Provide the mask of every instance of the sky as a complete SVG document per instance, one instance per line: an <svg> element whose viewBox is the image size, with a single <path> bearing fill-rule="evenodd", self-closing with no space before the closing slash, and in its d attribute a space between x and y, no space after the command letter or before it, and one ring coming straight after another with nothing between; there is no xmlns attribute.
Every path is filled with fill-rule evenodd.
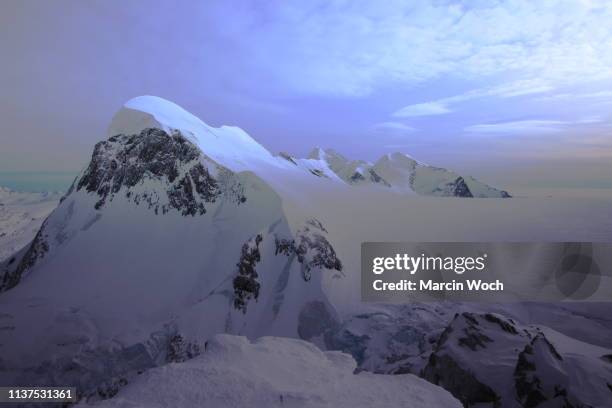
<svg viewBox="0 0 612 408"><path fill-rule="evenodd" d="M496 1L492 0L279 1L67 1L3 0L0 4L0 172L68 172L80 170L87 163L95 143L103 139L113 114L130 98L146 94L159 96L177 103L211 125L237 125L270 150L305 156L315 146L332 148L349 157L374 161L387 152L402 151L426 163L465 172L497 186L612 187L612 2L593 0Z"/></svg>

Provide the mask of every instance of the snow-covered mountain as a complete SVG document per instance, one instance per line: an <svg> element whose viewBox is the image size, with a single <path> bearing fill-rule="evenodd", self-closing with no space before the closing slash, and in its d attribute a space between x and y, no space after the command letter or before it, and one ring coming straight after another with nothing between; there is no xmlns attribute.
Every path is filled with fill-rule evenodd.
<svg viewBox="0 0 612 408"><path fill-rule="evenodd" d="M50 309L78 305L94 320L116 317L129 310L133 317L125 319L124 328L130 328L139 314L154 322L170 319L180 310L188 310L207 322L197 327L208 335L222 330L256 337L265 333L297 337L298 312L311 302L328 304L320 282L323 273L342 278L342 264L327 239L325 226L312 217L287 216L281 197L267 181L268 176L290 166L279 161L243 132L235 128L211 128L175 105L157 98L138 98L129 102L116 116L110 128L112 136L96 145L90 163L77 179L59 206L45 222L29 248L9 266L3 280L3 289L10 289L23 280L17 291L6 293L5 300L22 293L43 293ZM18 326L13 333L15 340L27 335ZM113 291L112 298L100 293L101 289ZM66 293L67 286L80 289ZM209 309L216 310L214 314L202 313ZM270 272L258 274L259 268Z"/></svg>
<svg viewBox="0 0 612 408"><path fill-rule="evenodd" d="M464 177L446 169L430 166L417 161L406 154L400 153L394 153L383 156L375 163L372 170L389 183L394 190L401 192L413 191L420 195L443 196L474 197L484 198L488 197L501 198L509 198L510 196L506 191L495 189L471 177Z"/></svg>
<svg viewBox="0 0 612 408"><path fill-rule="evenodd" d="M362 160L349 160L339 153L331 149L314 148L306 159L295 158L283 152L279 156L299 167L305 169L314 175L342 182L349 185L359 186L370 185L385 187L394 192L404 195L417 194L426 196L457 197L499 198L510 198L509 193L489 186L469 176L463 177L451 171L441 168L430 166L419 162L404 153L394 153L385 155L373 164Z"/></svg>
<svg viewBox="0 0 612 408"><path fill-rule="evenodd" d="M464 312L456 315L438 339L436 344L422 373L424 378L447 389L467 406L487 403L502 406L531 407L541 406L560 407L603 407L609 404L612 373L609 350L572 339L551 329L541 329L536 326L526 326L497 314Z"/></svg>
<svg viewBox="0 0 612 408"><path fill-rule="evenodd" d="M602 214L587 226L574 210L549 200L527 204L513 200L452 200L438 196L505 196L500 191L442 169L429 167L401 154L387 155L374 164L347 160L338 153L317 149L304 160L285 154L273 155L237 127L213 128L171 102L153 97L139 97L128 102L113 118L107 139L96 144L90 161L51 215L46 219L31 244L0 265L0 383L77 385L82 396L109 398L126 383L135 382L133 392L119 395L128 400L149 382L138 374L172 362L188 360L200 355L205 341L223 332L248 337L279 336L306 339L323 349L347 351L354 357L360 370L397 374L430 372L429 356L442 351L434 347L459 306L450 304L404 305L372 305L360 303L359 244L364 241L448 239L481 240L513 240L546 236L561 239L577 225L589 234L608 234L606 202L592 208L590 214ZM164 370L198 370L199 360L192 365L173 366L152 372L149 379L162 382ZM408 389L420 390L422 382L413 375L399 376ZM592 338L609 332L606 325L587 331ZM312 388L331 399L330 390ZM561 321L573 312L563 311ZM551 216L542 220L544 208ZM359 384L352 376L348 383Z"/></svg>
<svg viewBox="0 0 612 408"><path fill-rule="evenodd" d="M308 156L308 160L321 163L321 167L330 169L336 176L346 183L356 185L368 183L378 184L389 187L391 186L377 174L370 163L360 160L349 160L340 154L331 149L324 150L320 148L314 148Z"/></svg>

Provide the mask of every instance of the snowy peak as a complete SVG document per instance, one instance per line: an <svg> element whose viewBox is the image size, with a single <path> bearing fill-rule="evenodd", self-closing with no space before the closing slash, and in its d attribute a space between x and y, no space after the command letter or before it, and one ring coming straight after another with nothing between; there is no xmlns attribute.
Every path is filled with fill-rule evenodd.
<svg viewBox="0 0 612 408"><path fill-rule="evenodd" d="M315 147L309 154L307 158L309 159L322 160L340 165L348 163L350 159L348 159L336 151L332 149L323 149L319 147Z"/></svg>
<svg viewBox="0 0 612 408"><path fill-rule="evenodd" d="M399 167L410 168L414 168L417 164L422 164L410 156L404 153L398 152L393 152L395 153L390 153L383 156L375 163L375 167L380 165L386 164Z"/></svg>
<svg viewBox="0 0 612 408"><path fill-rule="evenodd" d="M511 196L505 191L491 187L469 176L465 177L449 170L424 164L403 153L396 152L384 156L377 161L373 167L374 171L389 183L394 190L403 193L414 192L421 195L490 198L507 198Z"/></svg>
<svg viewBox="0 0 612 408"><path fill-rule="evenodd" d="M324 162L340 179L349 184L380 184L389 187L388 183L375 172L371 163L361 160L350 160L339 153L331 149L327 149L315 148L308 156L309 159Z"/></svg>
<svg viewBox="0 0 612 408"><path fill-rule="evenodd" d="M325 160L326 154L325 150L319 147L315 147L307 156L307 159L320 160Z"/></svg>
<svg viewBox="0 0 612 408"><path fill-rule="evenodd" d="M167 100L154 96L140 96L129 100L123 106L114 116L108 130L108 138L120 134L130 135L139 133L146 128L157 128L170 133L174 130L181 130L186 131L188 135L202 129L210 129L210 127L196 117L179 106Z"/></svg>
<svg viewBox="0 0 612 408"><path fill-rule="evenodd" d="M240 128L230 126L212 127L174 103L155 96L140 96L130 100L115 114L108 131L108 137L119 135L135 135L148 128L160 129L169 134L179 133L202 150L203 153L218 163L234 171L252 170L263 162L270 162L275 161L270 153Z"/></svg>

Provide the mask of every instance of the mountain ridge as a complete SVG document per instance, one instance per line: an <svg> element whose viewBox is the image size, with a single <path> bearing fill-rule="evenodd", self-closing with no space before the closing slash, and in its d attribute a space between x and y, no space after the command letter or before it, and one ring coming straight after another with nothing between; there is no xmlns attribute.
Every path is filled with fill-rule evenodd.
<svg viewBox="0 0 612 408"><path fill-rule="evenodd" d="M349 159L333 149L314 148L305 158L298 158L286 153L272 154L239 127L230 126L212 127L177 105L158 97L150 96L141 96L129 100L114 116L108 131L109 138L121 134L135 134L147 128L158 128L170 134L180 132L185 138L193 143L206 155L220 164L234 171L253 171L261 175L283 166L288 162L310 174L351 185L375 185L387 187L398 193L440 196L509 198L510 194L505 191L491 187L469 176L462 176L454 172L422 163L404 153L396 152L384 155L374 163L362 160ZM279 162L279 158L286 159Z"/></svg>

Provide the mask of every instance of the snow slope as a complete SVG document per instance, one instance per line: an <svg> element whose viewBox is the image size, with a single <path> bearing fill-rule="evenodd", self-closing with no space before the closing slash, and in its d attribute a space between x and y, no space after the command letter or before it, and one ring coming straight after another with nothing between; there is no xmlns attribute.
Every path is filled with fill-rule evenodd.
<svg viewBox="0 0 612 408"><path fill-rule="evenodd" d="M135 134L146 128L157 128L165 131L170 134L178 130L185 138L200 148L213 160L235 171L252 170L261 162L274 163L274 158L269 152L238 127L224 126L217 128L210 126L174 103L155 96L142 96L130 99L114 117L108 129L108 137L120 134L130 135Z"/></svg>
<svg viewBox="0 0 612 408"><path fill-rule="evenodd" d="M604 407L610 400L609 387L612 376L611 350L595 346L570 338L550 329L542 330L536 326L526 326L496 314L488 313L480 314L465 312L455 316L439 338L423 372L423 376L434 383L442 385L466 405L479 404L499 404L504 407L565 406L583 406Z"/></svg>
<svg viewBox="0 0 612 408"><path fill-rule="evenodd" d="M0 186L0 262L1 262L31 242L43 221L57 205L61 197L61 193L57 192L35 193L31 192L20 192L14 191Z"/></svg>
<svg viewBox="0 0 612 408"><path fill-rule="evenodd" d="M460 407L460 403L446 392L412 375L394 376L377 375L364 372L355 375L356 362L348 355L337 352L323 352L311 344L303 341L271 337L263 337L252 343L244 337L218 335L208 342L205 353L187 362L171 364L151 370L140 376L124 388L112 399L92 405L98 407L147 407L151 408L232 407L312 407L365 408L381 406L422 408L433 407L443 408ZM79 406L90 406L84 403Z"/></svg>

